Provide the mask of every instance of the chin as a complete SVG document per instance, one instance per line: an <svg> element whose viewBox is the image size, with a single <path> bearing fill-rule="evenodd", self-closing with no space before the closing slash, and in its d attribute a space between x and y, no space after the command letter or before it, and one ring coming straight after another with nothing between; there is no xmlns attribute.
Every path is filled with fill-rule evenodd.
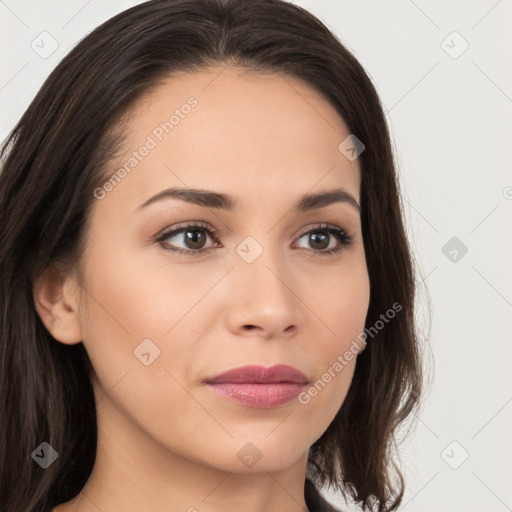
<svg viewBox="0 0 512 512"><path fill-rule="evenodd" d="M222 446L217 445L211 453L207 463L219 470L236 473L275 472L286 469L303 457L306 462L310 444L303 439L295 439L289 436L286 440L275 433L270 435L266 433L260 435L236 437Z"/></svg>

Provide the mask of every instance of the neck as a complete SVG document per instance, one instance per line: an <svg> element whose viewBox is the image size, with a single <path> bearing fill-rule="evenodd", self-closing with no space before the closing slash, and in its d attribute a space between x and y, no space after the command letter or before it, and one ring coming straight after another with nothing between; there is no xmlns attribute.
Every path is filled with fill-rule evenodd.
<svg viewBox="0 0 512 512"><path fill-rule="evenodd" d="M54 508L55 512L96 512L100 510L122 510L126 512L152 511L157 512L181 511L186 512L238 512L242 510L246 512L307 512L304 496L304 487L306 475L307 451L290 466L279 470L257 469L247 469L243 472L227 470L203 463L205 458L194 460L166 448L145 433L119 412L107 396L99 402L97 410L98 422L98 443L94 468L82 492L66 504Z"/></svg>

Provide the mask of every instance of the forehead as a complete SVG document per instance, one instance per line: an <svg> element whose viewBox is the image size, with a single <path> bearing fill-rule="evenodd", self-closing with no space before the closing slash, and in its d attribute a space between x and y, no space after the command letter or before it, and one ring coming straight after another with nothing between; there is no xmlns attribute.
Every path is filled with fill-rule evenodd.
<svg viewBox="0 0 512 512"><path fill-rule="evenodd" d="M139 204L150 195L170 186L220 189L234 196L254 190L277 194L284 200L286 195L299 196L315 188L319 189L342 185L359 200L360 171L358 162L348 160L337 147L351 132L335 109L319 92L300 80L277 73L262 73L236 67L215 66L204 70L176 75L167 79L139 100L124 118L123 124L127 129L127 138L123 151L109 169L109 175L123 167L125 176L110 194L125 202Z"/></svg>

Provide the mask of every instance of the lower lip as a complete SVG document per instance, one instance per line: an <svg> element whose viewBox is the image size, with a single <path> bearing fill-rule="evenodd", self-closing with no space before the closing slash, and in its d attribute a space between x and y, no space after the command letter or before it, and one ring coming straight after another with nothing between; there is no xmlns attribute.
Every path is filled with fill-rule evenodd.
<svg viewBox="0 0 512 512"><path fill-rule="evenodd" d="M289 402L297 397L305 386L301 384L295 383L280 382L282 383L231 383L207 384L215 392L230 399L249 407L262 408L270 408L279 406Z"/></svg>

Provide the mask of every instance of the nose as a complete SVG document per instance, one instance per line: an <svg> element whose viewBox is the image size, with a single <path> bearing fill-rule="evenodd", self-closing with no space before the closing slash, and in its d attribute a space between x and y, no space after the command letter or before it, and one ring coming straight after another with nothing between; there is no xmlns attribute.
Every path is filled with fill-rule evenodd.
<svg viewBox="0 0 512 512"><path fill-rule="evenodd" d="M275 338L288 338L294 335L301 327L303 323L303 313L304 303L301 302L299 284L293 276L292 271L285 271L279 257L271 255L266 249L254 262L248 263L241 258L237 257L234 268L230 276L229 308L227 317L228 327L230 331L238 335L262 337L266 339Z"/></svg>

